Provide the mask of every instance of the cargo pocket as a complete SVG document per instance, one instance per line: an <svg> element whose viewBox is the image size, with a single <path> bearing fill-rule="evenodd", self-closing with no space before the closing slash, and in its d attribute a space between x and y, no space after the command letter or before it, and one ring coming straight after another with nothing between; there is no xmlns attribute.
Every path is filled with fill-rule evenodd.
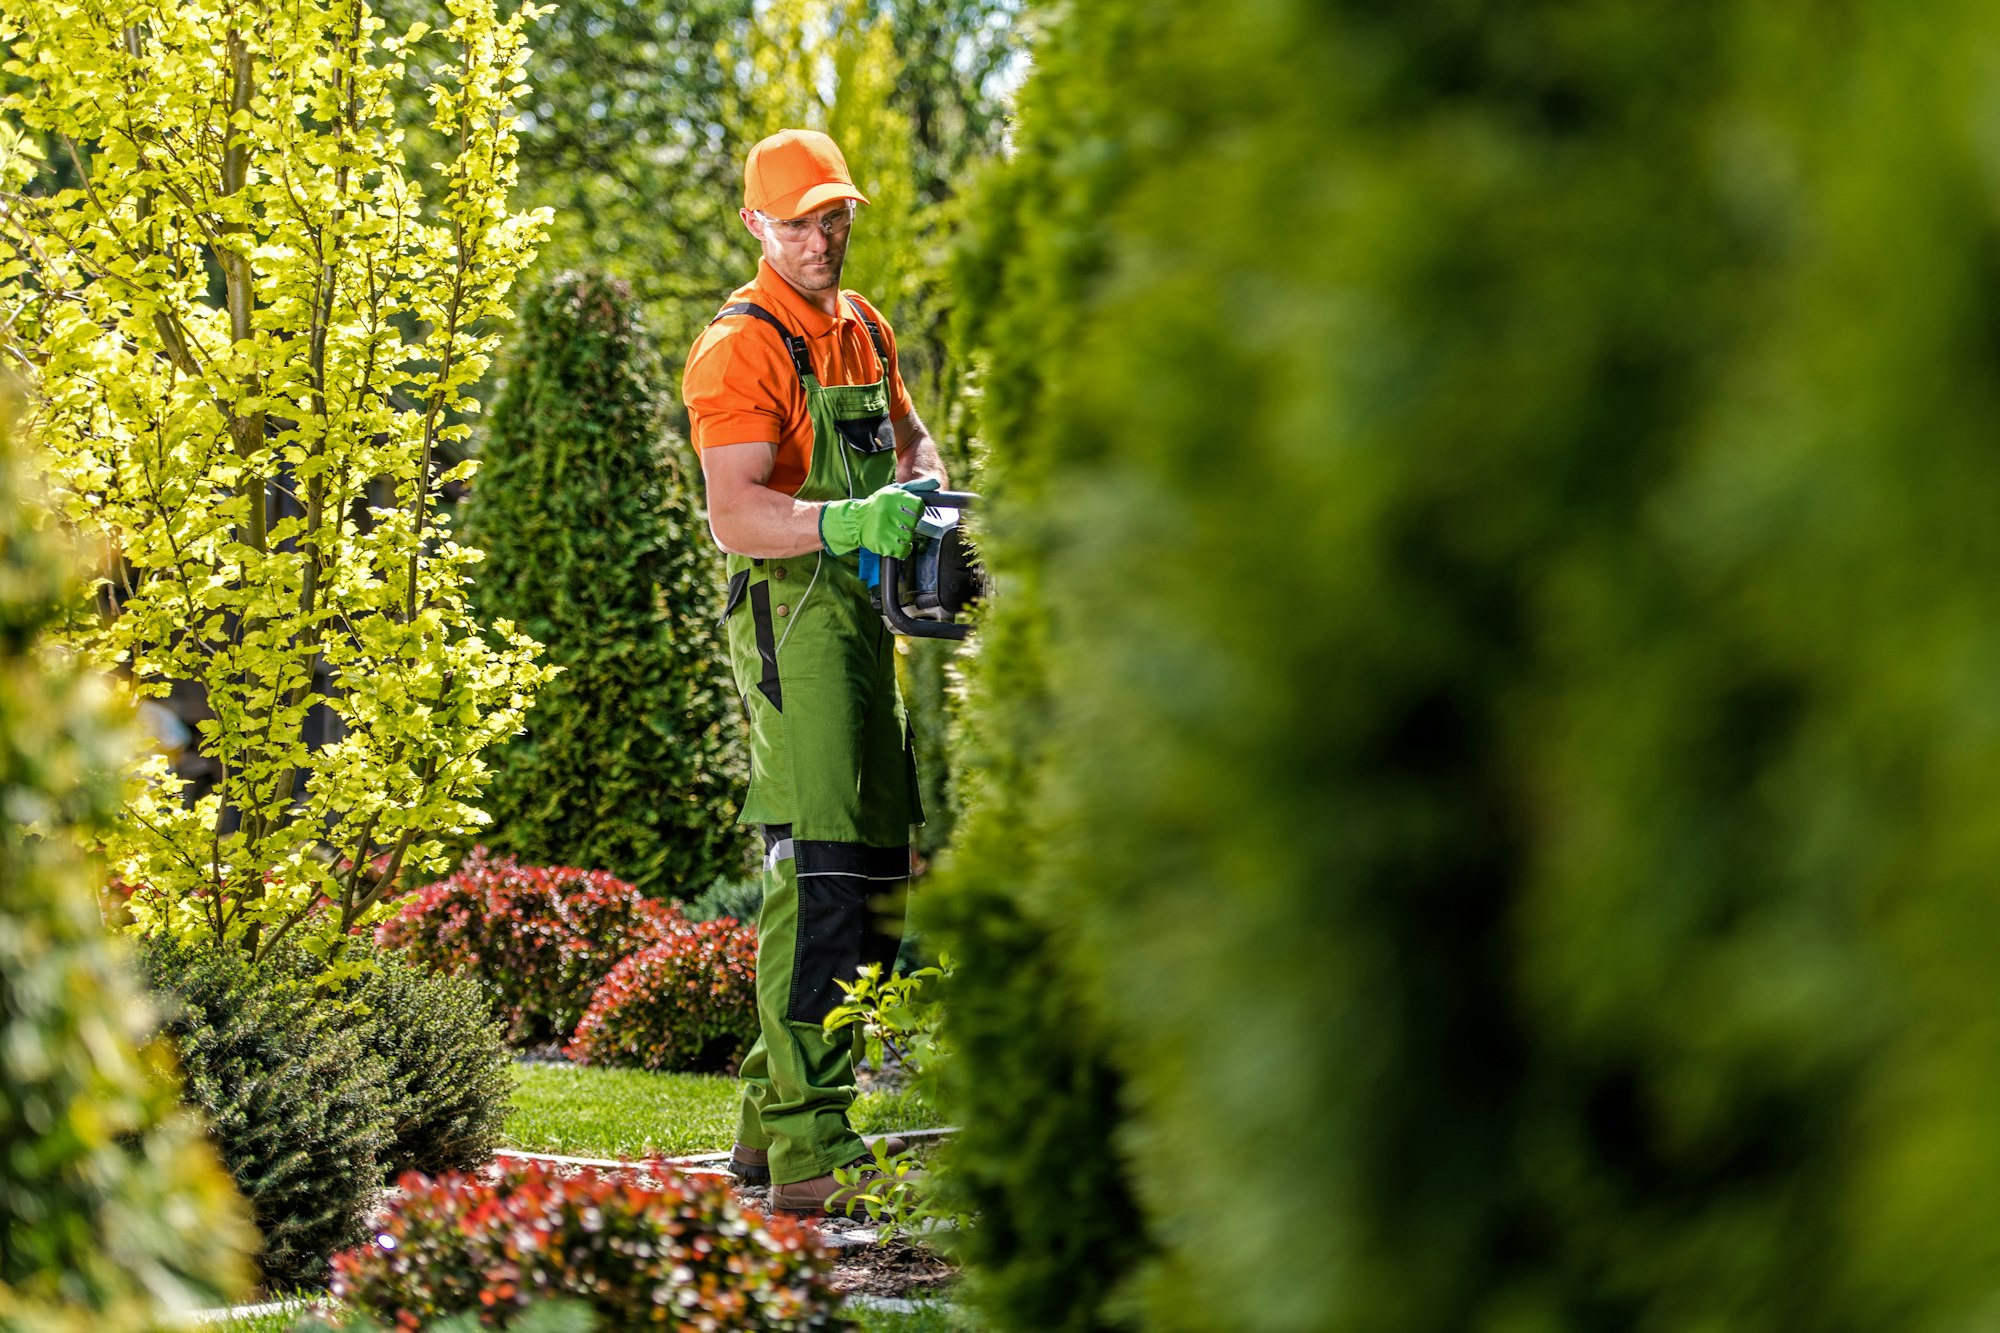
<svg viewBox="0 0 2000 1333"><path fill-rule="evenodd" d="M892 450L895 444L893 428L886 414L834 421L838 432L849 448L862 455L874 455Z"/></svg>

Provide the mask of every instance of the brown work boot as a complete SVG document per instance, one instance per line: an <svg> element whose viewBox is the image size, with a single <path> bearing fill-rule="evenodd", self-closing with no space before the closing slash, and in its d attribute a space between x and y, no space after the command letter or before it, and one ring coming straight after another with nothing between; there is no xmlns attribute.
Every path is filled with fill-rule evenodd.
<svg viewBox="0 0 2000 1333"><path fill-rule="evenodd" d="M831 1173L803 1181L773 1185L769 1201L773 1209L797 1215L812 1216L835 1213L851 1217L857 1215L859 1195L888 1180L885 1173L872 1169L863 1169L852 1186L842 1185L835 1174ZM900 1178L905 1181L916 1182L924 1178L925 1172L914 1170Z"/></svg>
<svg viewBox="0 0 2000 1333"><path fill-rule="evenodd" d="M731 1175L746 1185L768 1185L771 1179L768 1161L768 1150L754 1149L739 1143L733 1146L729 1167Z"/></svg>

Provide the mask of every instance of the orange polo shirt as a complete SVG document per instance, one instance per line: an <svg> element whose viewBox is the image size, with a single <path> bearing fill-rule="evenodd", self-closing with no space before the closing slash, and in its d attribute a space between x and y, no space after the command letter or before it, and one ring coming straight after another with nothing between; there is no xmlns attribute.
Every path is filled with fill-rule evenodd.
<svg viewBox="0 0 2000 1333"><path fill-rule="evenodd" d="M682 389L695 449L750 442L774 442L778 445L774 471L767 485L786 494L795 494L809 473L814 441L805 392L796 370L775 330L752 316L736 316L709 325L695 341L684 370ZM728 303L750 301L769 311L794 334L806 338L814 371L821 384L870 384L885 374L865 325L853 313L843 289L837 315L830 316L812 304L760 258L756 278L732 294ZM863 299L862 304L881 331L889 356L887 372L890 420L910 415L913 406L899 372L894 331L874 306Z"/></svg>

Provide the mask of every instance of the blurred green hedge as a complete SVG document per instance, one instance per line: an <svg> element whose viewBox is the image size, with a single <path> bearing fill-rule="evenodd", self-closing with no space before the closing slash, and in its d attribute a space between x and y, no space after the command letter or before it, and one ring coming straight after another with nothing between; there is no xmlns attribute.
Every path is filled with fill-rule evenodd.
<svg viewBox="0 0 2000 1333"><path fill-rule="evenodd" d="M1989 591L2000 584L2000 154L1994 88L2000 9L1947 0L1500 6L1421 0L1392 7L1263 0L1229 6L1107 1L1049 8L1010 163L968 206L964 333L984 353L989 557L1001 585L977 651L958 853L938 906L956 935L960 1187L985 1215L969 1239L995 1327L1279 1330L1950 1329L1982 1326L2000 1301L2000 1017L1989 958L2000 933L2000 626Z"/></svg>
<svg viewBox="0 0 2000 1333"><path fill-rule="evenodd" d="M13 402L0 400L0 1329L61 1333L117 1333L151 1327L155 1315L217 1304L238 1294L248 1275L244 1254L257 1243L244 1210L197 1125L179 1110L164 1051L143 1049L151 1020L135 978L98 918L98 871L77 852L78 837L114 817L126 735L101 680L52 655L41 634L81 600L71 552L57 535L12 430Z"/></svg>
<svg viewBox="0 0 2000 1333"><path fill-rule="evenodd" d="M483 619L508 618L547 647L547 660L565 669L538 697L523 734L498 753L486 807L494 820L486 844L531 862L607 870L655 896L697 897L720 875L742 871L747 843L732 821L745 767L724 645L716 627L723 581L721 560L710 539L690 451L665 431L658 355L625 282L595 272L562 274L528 293L466 515L467 540L487 552L473 589Z"/></svg>

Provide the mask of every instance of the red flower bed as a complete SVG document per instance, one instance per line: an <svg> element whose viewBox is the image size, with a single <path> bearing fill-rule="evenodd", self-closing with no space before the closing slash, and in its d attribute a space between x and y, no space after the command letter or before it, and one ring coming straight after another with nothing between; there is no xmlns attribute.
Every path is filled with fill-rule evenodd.
<svg viewBox="0 0 2000 1333"><path fill-rule="evenodd" d="M647 1070L731 1070L758 1034L755 1004L756 932L729 919L702 923L676 922L663 942L629 956L614 967L596 991L565 1054L583 1064L636 1066Z"/></svg>
<svg viewBox="0 0 2000 1333"><path fill-rule="evenodd" d="M477 1309L486 1327L503 1328L527 1306L558 1296L582 1300L597 1310L599 1327L612 1329L667 1328L696 1333L725 1330L829 1330L846 1328L827 1280L831 1259L810 1228L784 1216L765 1217L743 1209L720 1177L685 1176L660 1167L660 1180L635 1183L589 1171L569 1176L534 1163L506 1171L496 1184L463 1175L402 1177L403 1197L394 1204L374 1241L334 1257L335 1296L403 1330L417 1330L440 1317Z"/></svg>
<svg viewBox="0 0 2000 1333"><path fill-rule="evenodd" d="M441 971L473 973L496 992L517 1043L563 1039L571 1033L599 983L620 959L667 938L684 919L672 906L645 897L633 886L605 872L559 867L524 867L510 857L491 857L477 848L453 876L413 892L377 931L377 942Z"/></svg>

